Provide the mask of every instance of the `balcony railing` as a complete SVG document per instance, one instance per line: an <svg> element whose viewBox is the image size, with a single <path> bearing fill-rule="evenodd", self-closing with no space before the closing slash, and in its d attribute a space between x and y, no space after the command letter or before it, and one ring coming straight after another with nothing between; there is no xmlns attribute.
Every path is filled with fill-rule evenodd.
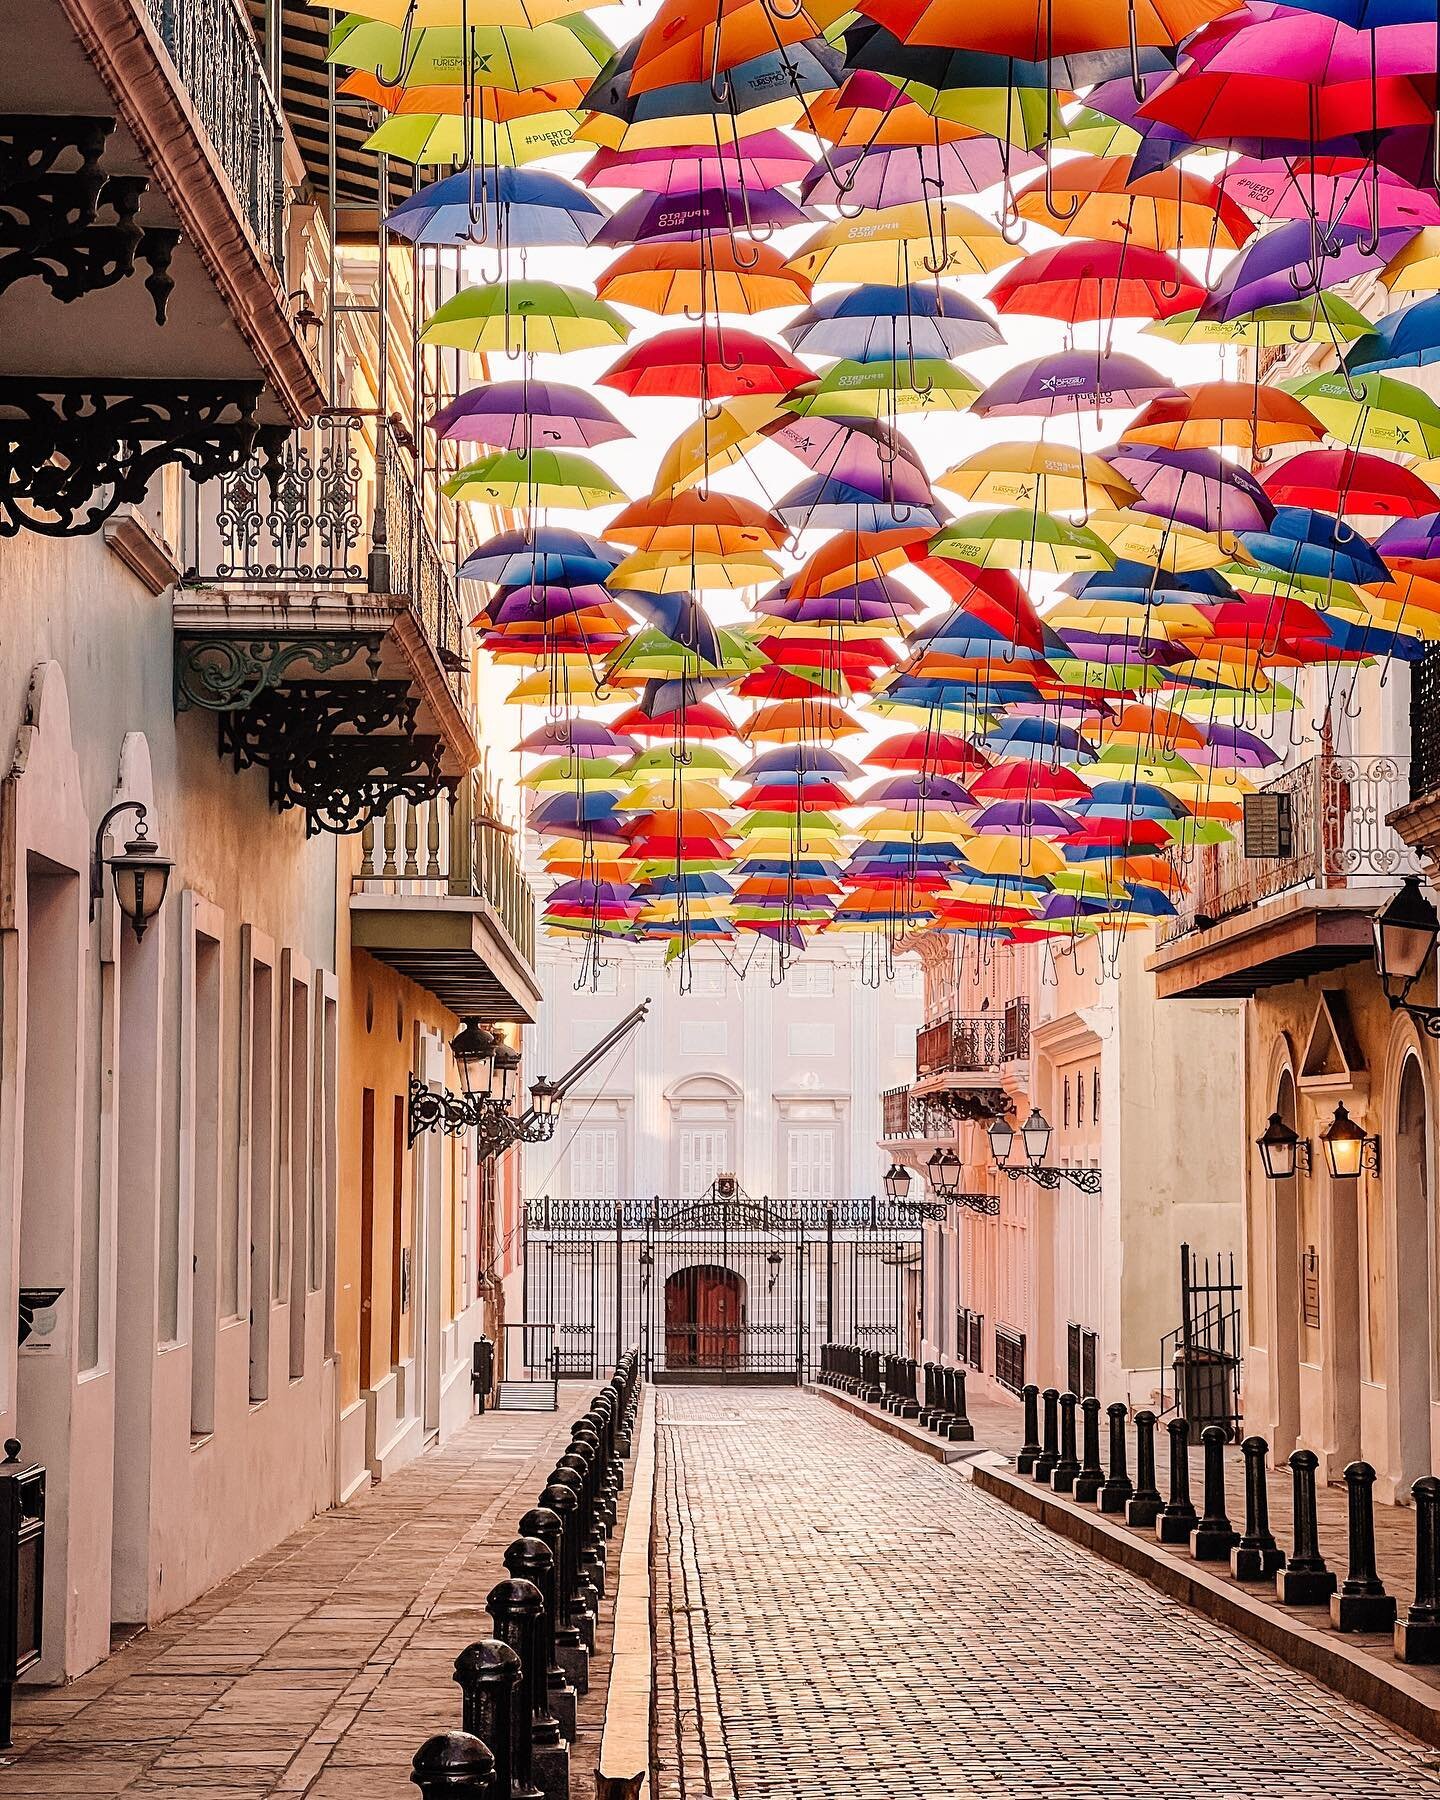
<svg viewBox="0 0 1440 1800"><path fill-rule="evenodd" d="M1005 1062L1029 1060L1030 1052L1031 1007L1029 999L1017 998L1006 1002L1003 1015L1002 1042L1002 1055Z"/></svg>
<svg viewBox="0 0 1440 1800"><path fill-rule="evenodd" d="M283 277L284 247L283 119L264 67L260 46L240 0L144 0L146 9L224 169L255 240Z"/></svg>
<svg viewBox="0 0 1440 1800"><path fill-rule="evenodd" d="M1003 1022L1000 1013L969 1015L952 1014L927 1023L916 1034L916 1078L944 1072L989 1072L1000 1068L1003 1050Z"/></svg>
<svg viewBox="0 0 1440 1800"><path fill-rule="evenodd" d="M1396 880L1419 869L1418 857L1386 822L1387 815L1407 802L1410 791L1408 757L1318 755L1264 783L1259 793L1282 799L1289 837L1283 854L1247 857L1242 839L1193 850L1180 865L1188 887L1183 910L1160 926L1162 943L1235 915L1278 894L1304 888L1331 890Z"/></svg>
<svg viewBox="0 0 1440 1800"><path fill-rule="evenodd" d="M883 1135L887 1138L903 1137L910 1134L910 1106L911 1090L907 1085L884 1090L882 1097L882 1123Z"/></svg>
<svg viewBox="0 0 1440 1800"><path fill-rule="evenodd" d="M367 825L362 836L362 857L357 879L357 891L405 896L435 895L487 900L525 963L534 966L536 915L534 896L509 835L493 822L493 801L474 775L461 780L453 796L445 789L427 802L393 801L382 820Z"/></svg>
<svg viewBox="0 0 1440 1800"><path fill-rule="evenodd" d="M357 410L337 410L289 438L274 456L257 453L241 470L205 487L191 486L187 584L368 591L404 597L444 667L458 699L465 701L465 622L453 578L437 545L437 522L430 519L414 478L412 457L392 424ZM376 454L366 454L373 433Z"/></svg>

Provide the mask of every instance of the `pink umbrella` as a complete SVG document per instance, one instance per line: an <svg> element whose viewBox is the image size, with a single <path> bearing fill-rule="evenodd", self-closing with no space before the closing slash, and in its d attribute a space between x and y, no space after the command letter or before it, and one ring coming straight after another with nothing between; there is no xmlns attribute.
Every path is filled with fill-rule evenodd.
<svg viewBox="0 0 1440 1800"><path fill-rule="evenodd" d="M778 130L766 130L736 144L707 142L686 146L652 146L623 150L599 149L582 168L579 179L588 187L634 189L666 194L740 182L753 191L800 179L812 170L812 160L794 140Z"/></svg>
<svg viewBox="0 0 1440 1800"><path fill-rule="evenodd" d="M854 206L870 209L913 203L944 195L975 194L1006 179L1007 152L996 139L988 136L920 146L848 146L832 152L813 167L801 187L802 198L811 203ZM1013 145L1007 149L1011 177L1043 166L1043 159L1035 153Z"/></svg>
<svg viewBox="0 0 1440 1800"><path fill-rule="evenodd" d="M1418 228L1440 224L1440 196L1419 189L1396 173L1360 157L1322 156L1311 158L1237 159L1220 177L1226 194L1251 211L1273 219L1296 220L1314 217L1326 222L1364 228L1409 226Z"/></svg>

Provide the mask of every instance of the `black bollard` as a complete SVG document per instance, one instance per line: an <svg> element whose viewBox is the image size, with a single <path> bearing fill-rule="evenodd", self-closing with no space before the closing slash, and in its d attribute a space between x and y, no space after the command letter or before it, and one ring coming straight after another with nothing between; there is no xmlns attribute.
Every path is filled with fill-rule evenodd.
<svg viewBox="0 0 1440 1800"><path fill-rule="evenodd" d="M1083 1422L1081 1467L1074 1481L1072 1491L1074 1499L1084 1504L1093 1504L1105 1480L1105 1473L1100 1457L1099 1422L1101 1403L1096 1396L1087 1396L1080 1402Z"/></svg>
<svg viewBox="0 0 1440 1800"><path fill-rule="evenodd" d="M1127 1503L1134 1493L1134 1486L1128 1474L1127 1461L1126 1428L1128 1409L1124 1402L1113 1402L1107 1409L1109 1432L1109 1473L1096 1496L1098 1511L1107 1514L1123 1513Z"/></svg>
<svg viewBox="0 0 1440 1800"><path fill-rule="evenodd" d="M974 1427L968 1417L966 1390L966 1371L958 1365L949 1371L952 1389L951 1415L945 1433L948 1442L971 1442L974 1438Z"/></svg>
<svg viewBox="0 0 1440 1800"><path fill-rule="evenodd" d="M512 1579L498 1582L485 1599L496 1637L516 1651L522 1664L521 1702L514 1715L512 1784L530 1794L536 1786L547 1800L568 1800L568 1748L562 1740L558 1723L548 1710L548 1689L542 1649L543 1597L532 1582Z"/></svg>
<svg viewBox="0 0 1440 1800"><path fill-rule="evenodd" d="M565 1685L563 1675L556 1662L556 1641L557 1613L555 1560L548 1542L537 1536L525 1535L511 1542L504 1555L504 1567L513 1578L532 1582L541 1593L543 1605L541 1648L545 1668L549 1711L556 1717L567 1740L574 1742L576 1727L576 1694Z"/></svg>
<svg viewBox="0 0 1440 1800"><path fill-rule="evenodd" d="M494 1783L497 1800L539 1800L540 1792L532 1783L524 1787L516 1781L512 1767L513 1751L519 1731L517 1716L523 1703L519 1689L523 1678L520 1657L510 1646L492 1638L470 1644L454 1661L454 1678L462 1691L462 1728L493 1747Z"/></svg>
<svg viewBox="0 0 1440 1800"><path fill-rule="evenodd" d="M1395 1627L1394 1640L1395 1656L1404 1663L1422 1665L1440 1663L1440 1480L1428 1475L1414 1482L1411 1492L1415 1510L1416 1548L1415 1597L1405 1616Z"/></svg>
<svg viewBox="0 0 1440 1800"><path fill-rule="evenodd" d="M1076 1433L1076 1410L1079 1399L1071 1392L1067 1391L1059 1396L1060 1428L1060 1444L1059 1455L1049 1479L1053 1492L1070 1493L1081 1466L1077 1452Z"/></svg>
<svg viewBox="0 0 1440 1800"><path fill-rule="evenodd" d="M1231 1571L1236 1578L1244 1581L1267 1580L1284 1567L1286 1559L1270 1531L1268 1519L1268 1485L1265 1466L1269 1446L1263 1438L1252 1436L1243 1441L1240 1449L1245 1462L1245 1494L1246 1508L1244 1533L1230 1554Z"/></svg>
<svg viewBox="0 0 1440 1800"><path fill-rule="evenodd" d="M1134 1415L1136 1434L1136 1473L1134 1494L1125 1504L1125 1518L1128 1525L1148 1530L1154 1526L1164 1503L1157 1485L1155 1454L1155 1414L1143 1409Z"/></svg>
<svg viewBox="0 0 1440 1800"><path fill-rule="evenodd" d="M1043 1437L1042 1448L1033 1465L1031 1472L1034 1481L1048 1483L1052 1472L1059 1459L1059 1394L1057 1389L1049 1387L1042 1391L1041 1399L1043 1406Z"/></svg>
<svg viewBox="0 0 1440 1800"><path fill-rule="evenodd" d="M903 1420L909 1421L918 1418L920 1411L919 1401L916 1397L917 1363L909 1358L901 1360L900 1375L901 1387L897 1399L896 1414Z"/></svg>
<svg viewBox="0 0 1440 1800"><path fill-rule="evenodd" d="M548 1543L556 1557L557 1596L555 1633L556 1659L568 1684L578 1695L588 1691L588 1654L581 1628L572 1564L574 1560L569 1520L573 1518L574 1496L569 1489L554 1485L545 1489L540 1498L540 1506L525 1515L521 1522L522 1529ZM553 1528L545 1522L546 1514L557 1522Z"/></svg>
<svg viewBox="0 0 1440 1800"><path fill-rule="evenodd" d="M1228 1517L1225 1484L1224 1451L1230 1436L1225 1428L1217 1424L1204 1426L1201 1435L1204 1459L1203 1490L1203 1515L1190 1534L1189 1543L1190 1553L1197 1561L1227 1561L1239 1538Z"/></svg>
<svg viewBox="0 0 1440 1800"><path fill-rule="evenodd" d="M1366 1462L1358 1461L1346 1466L1348 1555L1346 1578L1329 1601L1332 1624L1341 1632L1367 1632L1392 1631L1396 1621L1396 1600L1386 1592L1375 1565L1375 1524L1373 1504L1374 1468Z"/></svg>
<svg viewBox="0 0 1440 1800"><path fill-rule="evenodd" d="M1292 1507L1294 1544L1286 1566L1276 1576L1277 1594L1283 1605L1326 1605L1336 1588L1336 1577L1326 1564L1319 1550L1316 1492L1316 1470L1319 1462L1314 1452L1298 1448L1288 1459L1292 1474Z"/></svg>
<svg viewBox="0 0 1440 1800"><path fill-rule="evenodd" d="M943 1412L938 1366L932 1361L926 1361L923 1365L923 1400L917 1418L920 1425L927 1429L932 1429Z"/></svg>
<svg viewBox="0 0 1440 1800"><path fill-rule="evenodd" d="M1155 1521L1155 1535L1162 1544L1187 1544L1197 1521L1190 1490L1189 1439L1189 1422L1183 1417L1176 1417L1166 1422L1169 1439L1169 1497Z"/></svg>
<svg viewBox="0 0 1440 1800"><path fill-rule="evenodd" d="M467 1731L451 1731L427 1739L413 1758L410 1780L418 1789L423 1800L505 1800L497 1794L494 1780L495 1760L482 1740Z"/></svg>
<svg viewBox="0 0 1440 1800"><path fill-rule="evenodd" d="M1021 1394L1024 1410L1023 1442L1016 1459L1016 1473L1028 1475L1032 1473L1041 1449L1039 1438L1039 1387L1033 1383L1027 1383L1022 1387Z"/></svg>
<svg viewBox="0 0 1440 1800"><path fill-rule="evenodd" d="M935 1372L937 1395L937 1406L931 1417L930 1426L939 1436L944 1437L954 1419L955 1388L954 1369L943 1365L937 1365Z"/></svg>

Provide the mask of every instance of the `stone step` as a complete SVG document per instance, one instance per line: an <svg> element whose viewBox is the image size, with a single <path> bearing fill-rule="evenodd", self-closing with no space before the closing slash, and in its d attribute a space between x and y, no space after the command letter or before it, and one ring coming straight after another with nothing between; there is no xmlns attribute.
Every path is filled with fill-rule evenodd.
<svg viewBox="0 0 1440 1800"><path fill-rule="evenodd" d="M557 1383L550 1380L534 1381L501 1381L497 1411L555 1411L558 1404Z"/></svg>

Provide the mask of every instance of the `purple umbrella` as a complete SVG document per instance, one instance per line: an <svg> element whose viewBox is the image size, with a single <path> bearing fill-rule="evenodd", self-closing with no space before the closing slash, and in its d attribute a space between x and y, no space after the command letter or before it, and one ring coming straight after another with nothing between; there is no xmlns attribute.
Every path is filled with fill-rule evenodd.
<svg viewBox="0 0 1440 1800"><path fill-rule="evenodd" d="M708 233L746 233L757 227L780 228L809 221L811 215L776 186L753 189L729 185L694 191L663 194L641 193L609 218L591 241L598 246L616 247L646 241L696 237Z"/></svg>
<svg viewBox="0 0 1440 1800"><path fill-rule="evenodd" d="M1207 742L1201 749L1187 749L1187 757L1194 765L1220 768L1265 768L1281 761L1280 753L1256 735L1233 725L1215 722L1205 726Z"/></svg>
<svg viewBox="0 0 1440 1800"><path fill-rule="evenodd" d="M1295 220L1253 237L1228 265L1218 285L1199 310L1199 319L1226 322L1264 307L1291 303L1383 267L1417 234L1414 226L1380 231L1376 240L1360 229L1343 225L1318 229L1310 220Z"/></svg>
<svg viewBox="0 0 1440 1800"><path fill-rule="evenodd" d="M886 778L867 789L857 798L856 805L881 806L896 810L923 810L928 805L940 810L975 807L975 797L958 781L949 776L925 775L917 772L902 774Z"/></svg>
<svg viewBox="0 0 1440 1800"><path fill-rule="evenodd" d="M543 622L569 616L592 607L602 606L624 597L597 584L571 587L555 586L524 586L503 590L477 615L496 626L524 622Z"/></svg>
<svg viewBox="0 0 1440 1800"><path fill-rule="evenodd" d="M635 898L635 888L631 883L575 878L558 882L547 897L549 902L560 904L578 904L583 906L606 905L638 910L644 903Z"/></svg>
<svg viewBox="0 0 1440 1800"><path fill-rule="evenodd" d="M1166 167L1193 145L1179 129L1141 115L1139 108L1169 76L1168 72L1151 71L1140 76L1138 96L1135 83L1127 76L1099 84L1087 94L1086 103L1092 110L1140 134L1142 141L1134 156L1134 178Z"/></svg>
<svg viewBox="0 0 1440 1800"><path fill-rule="evenodd" d="M438 410L429 423L441 438L511 449L543 448L589 448L632 435L599 399L585 390L546 381L529 380L487 384L470 389Z"/></svg>
<svg viewBox="0 0 1440 1800"><path fill-rule="evenodd" d="M710 186L742 183L753 191L800 179L811 171L812 163L802 148L782 131L768 130L742 140L739 145L724 142L676 147L661 145L624 150L600 149L581 170L579 178L586 186L648 191L662 194L700 190Z"/></svg>
<svg viewBox="0 0 1440 1800"><path fill-rule="evenodd" d="M1209 449L1179 450L1153 445L1121 444L1100 452L1104 459L1139 490L1142 502L1133 508L1211 533L1227 530L1235 532L1264 530L1276 511L1260 483L1246 471Z"/></svg>
<svg viewBox="0 0 1440 1800"><path fill-rule="evenodd" d="M1426 562L1440 560L1440 512L1416 518L1400 520L1388 528L1376 541L1374 547L1388 563L1400 560Z"/></svg>
<svg viewBox="0 0 1440 1800"><path fill-rule="evenodd" d="M923 201L944 195L977 194L1006 178L1006 153L995 138L987 136L932 145L882 147L848 146L817 162L802 184L801 197L810 204L849 205L871 209ZM1010 177L1043 167L1043 159L1036 153L1012 145L1008 154Z"/></svg>
<svg viewBox="0 0 1440 1800"><path fill-rule="evenodd" d="M971 829L978 834L989 835L1038 834L1058 836L1079 830L1079 821L1075 815L1049 802L1038 800L1007 800L992 803L978 811L971 822Z"/></svg>
<svg viewBox="0 0 1440 1800"><path fill-rule="evenodd" d="M852 594L832 594L797 600L784 596L770 596L756 603L756 612L800 623L828 624L854 624L898 619L922 610L922 604L917 598L901 597L897 591L890 598L864 599Z"/></svg>
<svg viewBox="0 0 1440 1800"><path fill-rule="evenodd" d="M765 429L764 435L790 452L814 472L827 479L835 479L903 503L926 505L932 500L930 484L919 455L908 441L884 421L861 418L832 418L811 416L780 422Z"/></svg>
<svg viewBox="0 0 1440 1800"><path fill-rule="evenodd" d="M1095 408L1136 408L1175 391L1172 383L1136 358L1119 354L1105 355L1089 350L1075 350L1041 358L1004 373L977 398L969 410L980 416L1048 416L1083 405Z"/></svg>
<svg viewBox="0 0 1440 1800"><path fill-rule="evenodd" d="M605 750L634 754L637 748L636 740L618 733L599 720L575 718L549 723L528 734L514 746L517 752L546 756L551 756L572 750L594 753Z"/></svg>

